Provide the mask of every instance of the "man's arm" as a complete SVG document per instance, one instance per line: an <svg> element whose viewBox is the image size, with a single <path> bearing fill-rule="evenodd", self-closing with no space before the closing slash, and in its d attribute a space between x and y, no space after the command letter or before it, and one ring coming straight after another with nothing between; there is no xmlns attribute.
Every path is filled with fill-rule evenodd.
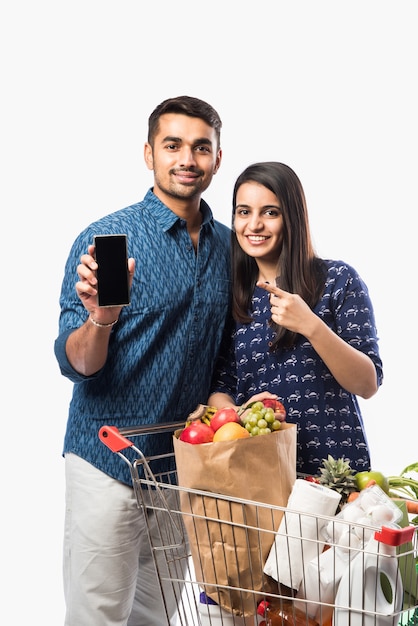
<svg viewBox="0 0 418 626"><path fill-rule="evenodd" d="M96 270L98 266L94 258L94 245L88 247L88 254L82 255L77 271L80 280L75 284L76 292L90 316L81 327L73 331L69 336L66 343L66 352L68 360L76 371L85 376L89 376L100 370L104 365L107 359L109 340L113 326L117 323L122 307L98 307ZM131 288L135 265L135 260L131 258L128 261L129 283Z"/></svg>

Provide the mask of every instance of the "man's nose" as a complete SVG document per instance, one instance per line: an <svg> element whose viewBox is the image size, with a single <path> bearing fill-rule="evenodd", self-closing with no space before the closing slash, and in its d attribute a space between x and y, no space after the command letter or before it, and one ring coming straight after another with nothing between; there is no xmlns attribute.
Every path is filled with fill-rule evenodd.
<svg viewBox="0 0 418 626"><path fill-rule="evenodd" d="M180 154L179 165L183 167L189 167L196 164L195 153L193 149L186 146L185 146L181 148Z"/></svg>

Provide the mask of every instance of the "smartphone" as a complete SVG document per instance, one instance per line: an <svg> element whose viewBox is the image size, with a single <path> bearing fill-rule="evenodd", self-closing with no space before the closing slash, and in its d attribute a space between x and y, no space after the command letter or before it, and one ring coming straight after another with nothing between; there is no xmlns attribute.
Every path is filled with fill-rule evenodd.
<svg viewBox="0 0 418 626"><path fill-rule="evenodd" d="M98 303L100 307L122 306L130 304L130 295L128 269L127 262L128 258L127 253L127 237L124 233L114 235L95 235L94 240L96 261L98 265L97 273L98 287Z"/></svg>

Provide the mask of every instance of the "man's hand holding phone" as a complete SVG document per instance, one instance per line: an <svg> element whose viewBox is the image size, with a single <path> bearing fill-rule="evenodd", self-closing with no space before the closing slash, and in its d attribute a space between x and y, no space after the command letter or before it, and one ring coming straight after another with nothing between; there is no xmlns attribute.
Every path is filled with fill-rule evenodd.
<svg viewBox="0 0 418 626"><path fill-rule="evenodd" d="M82 255L77 271L80 280L76 285L76 290L78 295L94 321L101 325L112 324L118 317L122 308L130 302L130 290L135 268L135 260L127 257L126 236L95 236L95 245L89 245L87 254ZM118 237L118 242L113 238Z"/></svg>

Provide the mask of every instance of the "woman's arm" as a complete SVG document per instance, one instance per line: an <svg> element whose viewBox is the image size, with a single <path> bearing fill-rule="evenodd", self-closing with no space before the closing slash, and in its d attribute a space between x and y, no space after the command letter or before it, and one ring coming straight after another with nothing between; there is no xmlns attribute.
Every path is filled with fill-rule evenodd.
<svg viewBox="0 0 418 626"><path fill-rule="evenodd" d="M378 383L375 365L370 357L350 345L329 328L310 308L300 296L290 293L266 283L259 283L259 285L270 292L272 319L275 323L306 337L340 385L348 391L365 399L372 397L378 391Z"/></svg>
<svg viewBox="0 0 418 626"><path fill-rule="evenodd" d="M210 395L207 404L216 408L219 409L227 407L232 407L238 410L238 406L234 402L232 397L225 393L215 392Z"/></svg>

